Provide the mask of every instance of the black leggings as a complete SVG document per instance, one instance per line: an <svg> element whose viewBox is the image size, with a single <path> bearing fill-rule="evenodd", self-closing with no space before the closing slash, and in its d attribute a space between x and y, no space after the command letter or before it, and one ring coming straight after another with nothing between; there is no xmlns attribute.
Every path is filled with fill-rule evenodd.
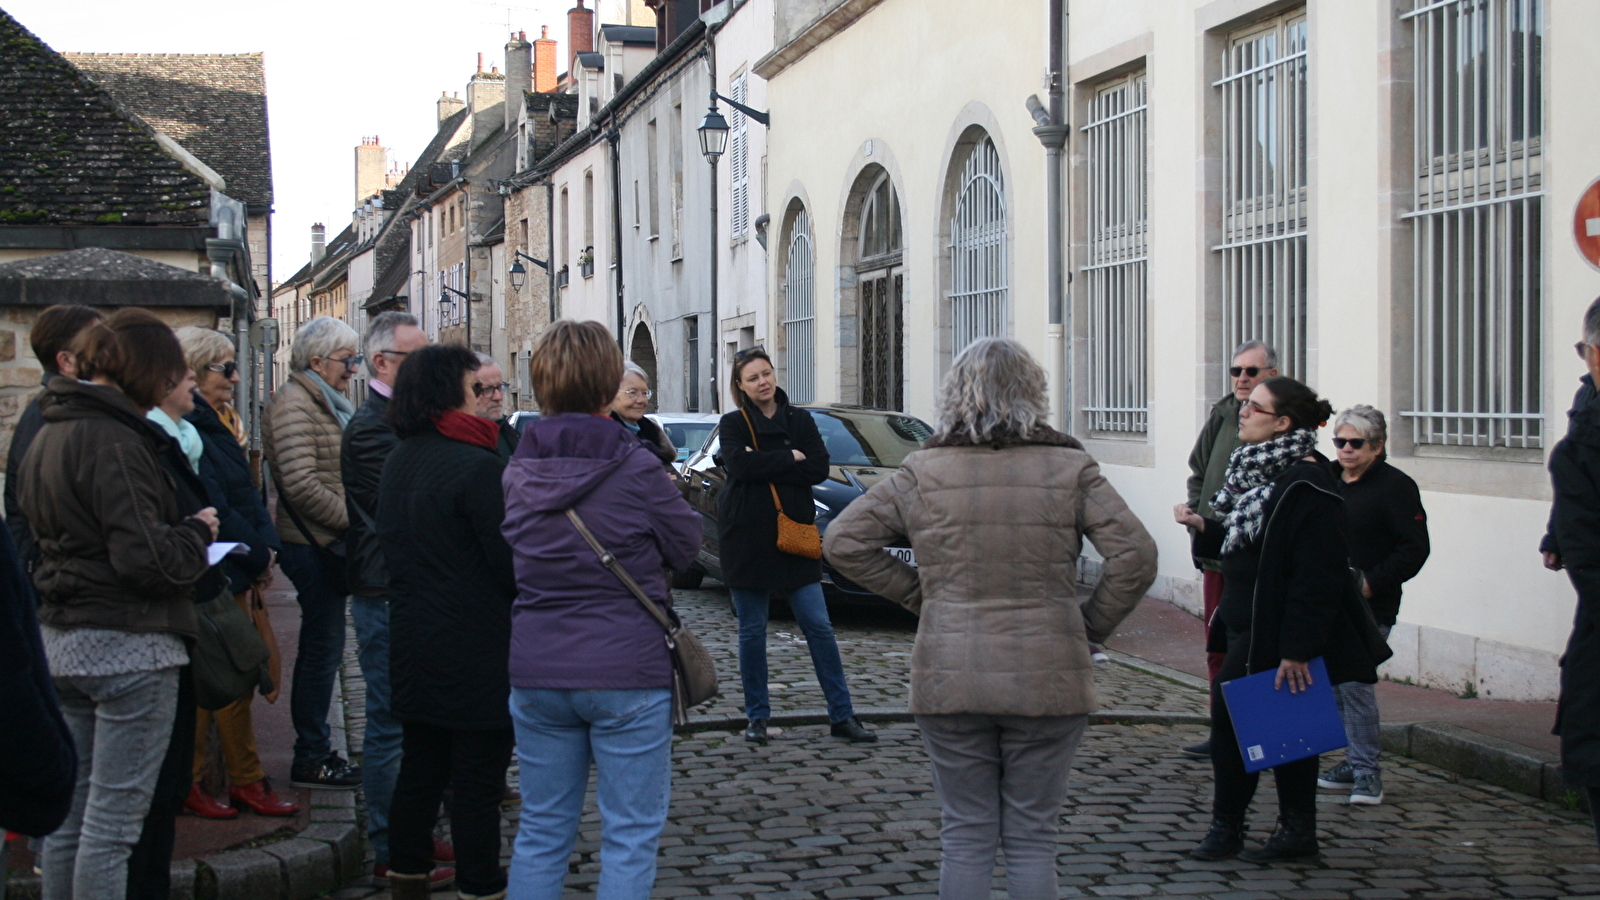
<svg viewBox="0 0 1600 900"><path fill-rule="evenodd" d="M1587 791L1587 797L1589 804L1597 835L1597 840L1600 840L1600 787L1590 787L1586 789Z"/></svg>
<svg viewBox="0 0 1600 900"><path fill-rule="evenodd" d="M1219 818L1242 820L1257 789L1260 772L1247 773L1230 718L1220 688L1221 682L1245 676L1249 634L1228 634L1228 651L1211 686L1212 746L1211 757L1215 782L1213 812ZM1281 814L1287 816L1298 812L1314 820L1316 811L1316 781L1319 769L1319 757L1312 757L1273 768Z"/></svg>
<svg viewBox="0 0 1600 900"><path fill-rule="evenodd" d="M505 777L514 744L513 729L476 730L450 729L413 722L403 722L403 756L391 804L389 821L391 871L401 874L427 874L432 868L432 830L439 806L449 788L448 808L453 842L456 853L457 885L461 892L490 895L506 889L506 874L500 865L501 813L499 804L505 793Z"/></svg>

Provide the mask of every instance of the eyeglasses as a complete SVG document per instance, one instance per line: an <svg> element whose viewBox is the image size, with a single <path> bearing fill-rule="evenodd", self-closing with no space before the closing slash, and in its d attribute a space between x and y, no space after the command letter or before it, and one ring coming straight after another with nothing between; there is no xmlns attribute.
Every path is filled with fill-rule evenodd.
<svg viewBox="0 0 1600 900"><path fill-rule="evenodd" d="M375 352L379 354L386 354L392 356L396 356L403 357L409 354L409 351L400 351L389 349L380 350Z"/></svg>
<svg viewBox="0 0 1600 900"><path fill-rule="evenodd" d="M626 389L619 391L619 396L626 396L630 399L636 399L642 396L643 399L648 400L653 397L653 391L649 389L639 390L641 389Z"/></svg>
<svg viewBox="0 0 1600 900"><path fill-rule="evenodd" d="M1589 342L1585 341L1579 341L1573 346L1578 356L1582 359L1587 360L1586 348L1590 346L1600 346L1600 345L1593 345Z"/></svg>
<svg viewBox="0 0 1600 900"><path fill-rule="evenodd" d="M1275 417L1278 414L1273 411L1261 406L1251 399L1246 399L1241 406L1241 417L1248 417L1256 413L1260 413Z"/></svg>
<svg viewBox="0 0 1600 900"><path fill-rule="evenodd" d="M1343 449L1347 446L1355 450L1362 450L1369 439L1361 438L1351 438L1333 437L1332 442L1337 449Z"/></svg>
<svg viewBox="0 0 1600 900"><path fill-rule="evenodd" d="M733 357L735 362L741 362L756 354L760 354L764 355L766 352L763 346L759 345L737 351Z"/></svg>
<svg viewBox="0 0 1600 900"><path fill-rule="evenodd" d="M1254 366L1245 367L1233 366L1228 369L1230 376L1236 379L1242 375L1253 379L1265 369Z"/></svg>
<svg viewBox="0 0 1600 900"><path fill-rule="evenodd" d="M221 374L226 379L231 379L238 370L238 365L236 360L231 360L225 363L206 365L205 370Z"/></svg>
<svg viewBox="0 0 1600 900"><path fill-rule="evenodd" d="M486 394L492 394L497 393L504 394L510 387L510 382L502 382L495 384L474 383L472 389L475 397L480 397Z"/></svg>
<svg viewBox="0 0 1600 900"><path fill-rule="evenodd" d="M346 369L352 371L358 368L364 357L360 354L353 354L344 358L338 358L332 357L326 358L330 361L342 364Z"/></svg>

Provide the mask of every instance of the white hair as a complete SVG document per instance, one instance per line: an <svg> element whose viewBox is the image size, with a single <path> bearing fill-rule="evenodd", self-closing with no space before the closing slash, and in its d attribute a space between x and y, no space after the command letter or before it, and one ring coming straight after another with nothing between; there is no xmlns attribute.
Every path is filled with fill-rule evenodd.
<svg viewBox="0 0 1600 900"><path fill-rule="evenodd" d="M642 367L634 361L625 359L623 365L623 371L621 380L618 384L624 383L629 375L635 375L645 382L648 388L650 384L650 380L648 375Z"/></svg>
<svg viewBox="0 0 1600 900"><path fill-rule="evenodd" d="M395 332L400 327L408 326L420 327L418 319L411 314L395 310L390 310L380 314L371 321L362 343L362 349L369 375L377 376L375 359L378 352L391 350Z"/></svg>
<svg viewBox="0 0 1600 900"><path fill-rule="evenodd" d="M479 351L475 351L475 355L479 362L481 367L493 365L499 367L498 362L489 354Z"/></svg>
<svg viewBox="0 0 1600 900"><path fill-rule="evenodd" d="M1339 413L1334 422L1334 432L1346 424L1354 428L1362 438L1376 442L1386 442L1387 438L1386 418L1380 410L1368 405L1356 405Z"/></svg>
<svg viewBox="0 0 1600 900"><path fill-rule="evenodd" d="M290 360L291 371L304 371L309 369L312 358L329 358L334 351L346 348L353 350L357 348L359 337L353 328L341 320L326 316L319 316L303 324L294 336Z"/></svg>
<svg viewBox="0 0 1600 900"><path fill-rule="evenodd" d="M981 338L966 347L956 358L944 380L936 405L935 439L958 437L977 443L985 443L1005 437L1028 438L1036 428L1045 425L1048 415L1047 375L1022 344L1012 339Z"/></svg>
<svg viewBox="0 0 1600 900"><path fill-rule="evenodd" d="M196 326L185 326L178 328L175 332L182 346L189 368L200 374L209 366L217 363L225 357L236 356L235 346L231 337L217 330Z"/></svg>

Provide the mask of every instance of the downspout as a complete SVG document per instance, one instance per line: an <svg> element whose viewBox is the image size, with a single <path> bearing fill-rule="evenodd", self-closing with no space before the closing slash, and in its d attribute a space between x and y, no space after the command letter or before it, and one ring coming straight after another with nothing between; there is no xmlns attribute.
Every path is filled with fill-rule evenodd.
<svg viewBox="0 0 1600 900"><path fill-rule="evenodd" d="M549 263L546 267L546 274L548 287L547 296L547 311L549 324L553 324L557 319L557 261L555 257L554 189L553 178L547 176L545 181L547 209L546 221L547 241L547 259Z"/></svg>
<svg viewBox="0 0 1600 900"><path fill-rule="evenodd" d="M1048 108L1030 96L1028 106L1038 125L1033 130L1047 152L1047 208L1046 213L1048 321L1047 334L1051 394L1061 411L1060 428L1068 435L1074 431L1073 396L1072 308L1066 291L1064 164L1065 148L1071 129L1066 120L1063 67L1066 38L1066 0L1050 0L1049 13Z"/></svg>
<svg viewBox="0 0 1600 900"><path fill-rule="evenodd" d="M625 360L630 357L625 333L626 327L626 317L623 272L621 182L620 171L619 130L614 115L611 122L612 126L606 137L610 145L610 159L612 174L613 215L614 227L613 269L616 299L617 335L619 346Z"/></svg>
<svg viewBox="0 0 1600 900"><path fill-rule="evenodd" d="M468 350L476 351L473 329L473 305L471 273L472 231L472 223L470 195L470 182L463 181L462 187L465 228L463 253L464 281L467 295L464 299L466 303L465 316L466 346Z"/></svg>

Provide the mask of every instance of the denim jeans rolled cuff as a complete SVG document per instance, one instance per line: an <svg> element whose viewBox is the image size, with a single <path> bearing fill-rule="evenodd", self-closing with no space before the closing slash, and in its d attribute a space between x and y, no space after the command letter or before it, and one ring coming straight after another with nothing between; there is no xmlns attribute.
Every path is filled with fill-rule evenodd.
<svg viewBox="0 0 1600 900"><path fill-rule="evenodd" d="M366 685L364 738L361 746L362 790L368 813L367 833L374 852L375 864L389 865L389 827L390 809L402 760L402 726L393 716L391 706L389 597L354 595L351 600L351 615L358 643L358 660Z"/></svg>
<svg viewBox="0 0 1600 900"><path fill-rule="evenodd" d="M806 640L812 663L824 696L830 722L840 722L855 715L837 642L820 583L805 585L789 594L788 604ZM768 683L767 634L771 591L732 587L731 592L739 622L739 660L746 715L751 720L771 718Z"/></svg>
<svg viewBox="0 0 1600 900"><path fill-rule="evenodd" d="M331 730L328 719L335 679L342 656L345 637L345 597L334 592L315 549L307 545L285 541L280 556L282 569L296 587L301 614L301 625L289 699L291 716L296 735L293 756L294 765L314 765L326 759L331 753Z"/></svg>
<svg viewBox="0 0 1600 900"><path fill-rule="evenodd" d="M596 770L597 803L601 820L600 875L596 900L648 900L654 883L658 845L669 807L671 779L671 690L666 688L634 690L561 690L513 687L510 698L523 799L510 873L509 900L559 900L582 813L591 762Z"/></svg>

